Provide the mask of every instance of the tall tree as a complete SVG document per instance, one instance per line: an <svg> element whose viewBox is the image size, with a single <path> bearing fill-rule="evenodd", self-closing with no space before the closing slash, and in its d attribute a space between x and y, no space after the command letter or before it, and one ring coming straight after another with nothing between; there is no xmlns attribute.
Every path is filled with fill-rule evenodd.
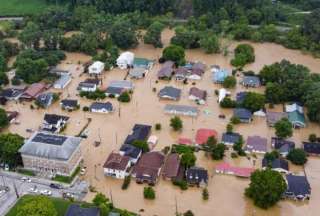
<svg viewBox="0 0 320 216"><path fill-rule="evenodd" d="M1 160L7 164L9 164L10 167L14 167L21 163L21 157L19 152L18 151L22 146L24 142L24 138L17 134L13 134L10 133L6 134L1 134L0 137L0 156Z"/></svg>
<svg viewBox="0 0 320 216"><path fill-rule="evenodd" d="M40 41L41 35L40 29L38 25L32 22L28 22L26 26L23 30L18 37L20 41L26 45L29 48L39 49L40 45Z"/></svg>

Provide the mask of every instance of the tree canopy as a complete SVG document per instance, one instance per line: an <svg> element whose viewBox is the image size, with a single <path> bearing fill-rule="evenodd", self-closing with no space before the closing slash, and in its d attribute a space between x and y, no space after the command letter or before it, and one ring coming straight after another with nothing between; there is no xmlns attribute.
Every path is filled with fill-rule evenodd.
<svg viewBox="0 0 320 216"><path fill-rule="evenodd" d="M43 196L34 196L26 198L25 202L17 209L17 216L24 216L26 215L35 216L39 215L44 216L57 216L58 214L52 202L47 197Z"/></svg>
<svg viewBox="0 0 320 216"><path fill-rule="evenodd" d="M235 54L234 59L231 60L231 64L236 67L242 67L249 63L253 63L255 60L254 48L251 45L247 44L241 44L237 46L234 52L235 52Z"/></svg>
<svg viewBox="0 0 320 216"><path fill-rule="evenodd" d="M280 200L282 195L285 191L287 187L285 181L281 175L281 174L275 171L268 169L265 170L258 170L253 173L250 178L251 181L248 188L247 187L245 191L245 195L252 199L253 199L255 205L262 208L266 209L276 204Z"/></svg>
<svg viewBox="0 0 320 216"><path fill-rule="evenodd" d="M11 167L14 167L21 163L21 157L19 152L18 151L22 146L24 143L24 138L17 134L14 134L9 133L5 134L1 134L0 137L0 155L1 161L2 161L7 164Z"/></svg>
<svg viewBox="0 0 320 216"><path fill-rule="evenodd" d="M261 94L253 92L248 92L245 97L241 105L245 108L251 110L253 112L257 111L263 108L264 108L265 104L265 96Z"/></svg>
<svg viewBox="0 0 320 216"><path fill-rule="evenodd" d="M184 51L183 47L175 45L171 45L167 47L163 50L162 56L165 60L169 60L173 61L177 64L179 65L183 65L185 62L185 49Z"/></svg>
<svg viewBox="0 0 320 216"><path fill-rule="evenodd" d="M302 149L296 148L298 149L292 149L287 156L287 159L291 161L294 164L298 165L302 165L306 163L307 161L307 156L304 150Z"/></svg>
<svg viewBox="0 0 320 216"><path fill-rule="evenodd" d="M277 122L276 122L274 126L276 130L276 133L277 137L282 138L287 138L292 136L293 132L293 128L292 123L286 118L284 118Z"/></svg>
<svg viewBox="0 0 320 216"><path fill-rule="evenodd" d="M4 109L0 108L0 129L5 127L8 126L9 122L6 111Z"/></svg>

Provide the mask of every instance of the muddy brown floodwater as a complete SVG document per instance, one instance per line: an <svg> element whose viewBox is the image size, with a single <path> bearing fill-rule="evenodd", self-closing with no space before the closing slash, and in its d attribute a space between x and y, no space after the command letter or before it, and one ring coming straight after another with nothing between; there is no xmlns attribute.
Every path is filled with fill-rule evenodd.
<svg viewBox="0 0 320 216"><path fill-rule="evenodd" d="M243 192L249 183L249 179L241 179L231 176L218 175L214 174L214 168L217 163L208 158L201 152L197 153L197 165L202 166L208 169L210 177L208 188L210 196L208 201L202 201L201 189L191 188L182 192L167 181L161 180L155 187L157 198L153 201L148 201L143 198L143 185L139 185L132 181L128 189L124 191L121 188L122 181L103 176L103 165L109 153L118 150L135 123L150 124L162 123L162 131L151 131L160 138L155 150L159 150L176 142L179 136L194 138L196 130L200 128L211 128L219 131L219 140L233 111L220 109L213 91L221 87L211 83L211 74L208 70L203 79L195 83L197 87L208 90L208 100L206 105L199 106L201 112L198 118L182 117L184 126L182 132L178 133L172 132L169 127L170 116L163 113L163 109L167 101L159 101L157 94L152 91L153 87L158 90L167 85L174 85L182 89L182 97L178 104L195 105L192 101L188 101L188 91L192 85L184 85L173 81L156 83L156 74L161 65L157 63L144 80L134 80L135 88L132 101L128 104L119 104L115 99L107 99L103 100L112 102L116 109L115 113L109 115L85 113L80 110L71 113L60 110L59 104L55 104L46 110L30 110L30 103L18 104L11 102L6 105L6 109L20 112L19 125L11 125L8 130L29 138L30 134L26 132L27 127L36 131L42 121L44 113L56 113L70 116L70 122L64 134L77 135L89 118L93 118L87 129L89 137L82 142L82 151L87 172L84 178L99 191L112 198L115 206L137 212L142 208L144 211L139 214L147 216L173 216L177 208L180 213L190 209L198 216L227 215L270 215L274 216L283 215L317 215L320 210L320 158L310 158L305 168L312 188L312 199L308 202L300 203L289 201L281 201L274 207L266 211L255 207L251 201L244 197ZM304 64L314 72L319 72L320 60L304 54L298 51L290 50L278 45L268 43L260 44L250 43L255 47L256 57L256 62L246 68L258 72L264 65L280 61L284 58L296 63ZM77 53L67 53L67 58L59 67L71 70L73 79L70 85L62 92L62 98L77 98L76 88L79 82L86 79L88 75L79 76L83 68L77 64L92 59L88 56ZM268 148L271 149L270 139L274 134L274 130L268 127L264 118L255 117L252 124L241 124L235 127L235 131L243 134L245 138L250 135L258 135L269 138ZM226 57L220 54L208 55L199 49L186 51L187 60L194 61L201 61L209 65L216 64L232 70L230 63L231 55ZM137 57L143 57L151 59L159 59L162 49L156 49L151 46L141 43L138 47L132 50ZM292 139L301 145L301 141L306 140L310 133L319 133L320 126L308 122L308 128L295 130ZM103 74L103 84L104 88L112 80L123 79L127 73L123 70L115 69ZM224 160L236 165L247 166L253 166L252 160L245 158L231 159L229 151ZM172 30L166 29L161 36L166 46L174 34ZM300 167L289 165L292 171L299 173L303 171ZM81 106L90 105L91 101L84 99L80 99ZM236 89L231 91L234 97L236 92L244 89L239 84ZM222 113L227 116L227 120L222 120L217 117ZM90 202L94 194L90 193L84 198ZM101 144L98 148L93 145L96 140L101 140ZM250 90L254 91L263 92L263 88ZM233 42L231 48L238 44ZM259 167L260 162L254 166Z"/></svg>

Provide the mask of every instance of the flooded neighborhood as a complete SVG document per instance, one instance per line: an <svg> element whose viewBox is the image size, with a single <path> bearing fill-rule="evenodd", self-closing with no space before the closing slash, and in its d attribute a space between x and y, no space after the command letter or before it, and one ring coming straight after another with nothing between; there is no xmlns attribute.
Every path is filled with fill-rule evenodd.
<svg viewBox="0 0 320 216"><path fill-rule="evenodd" d="M158 80L157 74L162 66L158 61L162 54L162 48L156 48L141 41L136 48L128 50L137 57L153 60L154 64L150 70L143 79L129 79L127 69L114 68L108 71L104 71L99 77L102 83L100 89L104 91L113 80L131 80L134 86L131 102L127 103L121 103L115 98L106 98L98 101L113 103L114 112L106 114L81 111L84 106L90 107L93 101L79 96L78 85L90 77L84 71L83 64L91 60L91 57L80 53L66 52L66 58L56 68L70 72L71 82L64 90L52 89L48 91L60 94L60 99L78 99L81 109L70 112L61 109L60 102L53 103L48 109L30 109L32 102L22 102L10 101L3 107L8 111L16 111L20 114L16 119L17 124L11 124L6 130L12 133L16 133L27 139L41 126L45 114L55 114L69 117L68 123L62 134L70 136L77 136L85 131L86 136L81 143L81 151L83 159L82 166L86 168L86 172L80 178L110 199L118 207L147 216L157 216L173 215L177 212L184 212L191 209L195 215L208 216L217 215L298 216L302 215L311 216L318 214L320 198L320 159L316 157L309 157L305 166L297 166L289 162L290 172L300 175L306 175L312 189L311 199L303 202L287 200L282 200L270 209L264 210L253 205L253 201L244 196L244 192L251 181L247 178L242 178L231 175L217 174L215 169L222 161L214 161L202 151L196 152L196 166L205 168L208 172L208 184L207 188L210 195L208 200L202 200L202 190L197 187L189 187L185 192L161 177L154 187L156 194L156 200L146 200L143 196L144 185L137 184L133 178L127 190L121 190L122 180L105 176L103 166L111 152L118 152L123 143L135 124L152 125L151 134L157 137L158 141L152 151L161 151L166 147L178 143L179 138L195 139L198 129L205 128L212 129L217 132L217 139L219 143L226 127L233 115L233 109L224 109L219 106L218 97L215 92L222 88L222 84L215 84L212 80L211 66L217 65L232 72L233 67L230 62L234 55L233 50L240 42L230 42L228 55L218 54L206 54L200 49L186 50L186 61L191 62L201 62L207 66L202 79L185 83L172 80ZM248 43L254 47L256 59L254 63L245 66L243 70L258 73L263 67L285 59L295 64L301 64L307 67L314 73L320 73L320 60L297 50L290 50L274 43L256 43L244 41L240 43ZM275 129L267 125L266 116L254 116L251 123L234 125L234 131L241 134L246 141L249 136L259 136L267 138L267 150L272 151L271 138L275 136ZM180 116L183 123L183 129L175 132L170 126L170 120L173 116L164 112L164 107L169 104L193 106L199 110L198 116ZM232 147L226 150L223 161L235 166L260 169L263 155L240 157L235 158L231 157ZM306 128L294 129L293 136L289 139L296 143L296 148L302 148L302 141L307 141L310 134L320 135L320 125L306 120ZM180 100L176 101L159 99L158 94L160 90L167 86L172 86L181 90ZM193 101L189 99L189 91L193 86L207 91L207 99L205 105L198 105ZM236 88L230 90L230 97L235 99L238 92L245 91L264 92L265 87L247 88L240 84L244 76L240 73L236 76L237 82ZM162 41L165 47L170 44L170 40L174 35L174 29L165 29L162 33ZM284 111L284 105L275 105L272 109L266 105L267 111ZM96 194L89 191L84 200L90 202ZM161 130L155 130L155 124L161 124ZM75 33L67 33L68 37Z"/></svg>

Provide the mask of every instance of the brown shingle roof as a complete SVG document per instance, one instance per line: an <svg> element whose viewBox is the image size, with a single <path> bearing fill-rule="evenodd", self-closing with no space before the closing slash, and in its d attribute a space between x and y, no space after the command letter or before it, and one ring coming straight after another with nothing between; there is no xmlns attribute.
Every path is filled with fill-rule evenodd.
<svg viewBox="0 0 320 216"><path fill-rule="evenodd" d="M45 84L41 83L35 83L33 84L27 88L23 94L24 97L29 97L34 98L36 97L45 90L46 86Z"/></svg>
<svg viewBox="0 0 320 216"><path fill-rule="evenodd" d="M162 166L164 162L165 157L164 156L161 152L149 152L144 154L143 154L141 158L134 168L133 171L134 175L135 173L137 177L147 175L153 177L151 178L156 178L158 175L158 171Z"/></svg>
<svg viewBox="0 0 320 216"><path fill-rule="evenodd" d="M103 167L106 168L118 170L126 170L128 164L130 160L131 159L127 156L123 156L118 153L111 153L105 163Z"/></svg>
<svg viewBox="0 0 320 216"><path fill-rule="evenodd" d="M175 154L170 154L167 158L164 165L163 169L163 173L162 173L164 177L168 178L172 178L177 177L179 171L180 163L180 159L178 154L174 153Z"/></svg>
<svg viewBox="0 0 320 216"><path fill-rule="evenodd" d="M192 95L200 99L205 100L207 95L207 92L203 90L201 90L195 87L192 87L189 92L189 95Z"/></svg>

